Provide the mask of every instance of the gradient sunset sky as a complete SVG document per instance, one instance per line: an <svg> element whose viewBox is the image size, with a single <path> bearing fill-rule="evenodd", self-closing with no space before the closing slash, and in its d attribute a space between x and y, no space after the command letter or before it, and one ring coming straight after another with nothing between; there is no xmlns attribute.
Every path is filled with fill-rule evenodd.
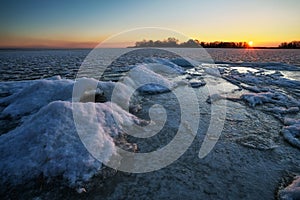
<svg viewBox="0 0 300 200"><path fill-rule="evenodd" d="M191 38L203 41L253 41L255 46L276 46L281 42L287 42L300 39L300 0L253 0L249 1L233 0L211 0L207 1L197 0L180 1L176 0L137 0L121 1L110 0L106 1L96 0L62 0L58 1L38 0L1 0L0 13L0 47L50 47L81 48L93 47L110 36L125 30L141 27L160 27L172 29L180 32ZM123 43L133 42L130 38Z"/></svg>

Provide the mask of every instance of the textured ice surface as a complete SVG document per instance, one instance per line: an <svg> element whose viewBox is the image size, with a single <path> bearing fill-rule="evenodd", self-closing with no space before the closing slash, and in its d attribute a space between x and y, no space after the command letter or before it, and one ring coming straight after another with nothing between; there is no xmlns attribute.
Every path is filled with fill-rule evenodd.
<svg viewBox="0 0 300 200"><path fill-rule="evenodd" d="M178 72L179 73L184 73L184 71L181 66L176 64L176 60L175 62L171 62L170 60L161 58L147 58L149 59L145 59L145 63L155 63L160 64L160 66L165 68L166 69L165 67L169 67L174 70L173 73L174 73L174 71ZM180 59L181 61L179 62L183 63L184 62Z"/></svg>
<svg viewBox="0 0 300 200"><path fill-rule="evenodd" d="M273 138L267 138L269 137L263 138L262 136L261 137L259 133L255 134L251 134L241 138L238 138L236 141L241 144L247 147L261 150L265 150L272 149L277 147L272 139ZM262 133L261 135L265 135Z"/></svg>
<svg viewBox="0 0 300 200"><path fill-rule="evenodd" d="M40 80L35 82L27 87L20 91L4 99L1 99L1 103L10 104L4 109L2 114L13 116L13 117L18 116L24 116L25 114L29 114L37 111L42 107L53 101L58 100L70 100L72 96L73 81L69 80Z"/></svg>
<svg viewBox="0 0 300 200"><path fill-rule="evenodd" d="M197 63L193 60L187 58L183 59L185 58L174 58L170 60L172 61L170 62L172 62L179 66L186 68L193 68L197 66L199 64Z"/></svg>
<svg viewBox="0 0 300 200"><path fill-rule="evenodd" d="M300 98L300 80L296 80L288 79L288 77L283 77L282 73L278 71L273 71L283 68L286 70L294 71L295 74L299 73L300 69L294 66L275 64L260 64L252 63L246 64L244 63L240 66L256 67L254 68L260 67L256 70L238 70L240 67L229 68L231 67L223 68L222 77L239 87L241 92L240 99L247 103L251 107L271 114L279 120L284 125L281 131L285 140L295 147L300 147L300 143L299 139L300 133L299 122Z"/></svg>
<svg viewBox="0 0 300 200"><path fill-rule="evenodd" d="M94 175L98 172L101 167L101 162L98 161L89 154L79 138L75 127L72 113L76 108L76 112L85 123L80 124L87 127L81 127L88 133L87 138L91 137L99 156L105 161L109 160L110 156L116 153L113 138L117 136L122 130L123 125L129 126L139 120L115 104L110 102L104 103L81 103L71 102L72 93L74 81L56 79L58 80L40 80L30 84L26 83L22 90L16 90L16 93L0 100L7 106L0 115L20 116L27 115L22 121L18 127L0 136L0 150L1 154L0 161L1 184L16 185L42 176L48 180L58 176L67 181L70 186L75 186L90 179ZM94 84L109 98L115 83L107 82L99 82L93 79L81 79L77 81L81 85L78 98L92 92ZM118 95L122 95L127 90L122 90ZM88 131L93 127L92 132ZM115 119L119 122L117 125ZM124 85L122 89L126 89Z"/></svg>
<svg viewBox="0 0 300 200"><path fill-rule="evenodd" d="M222 134L215 147L205 159L198 159L198 154L207 126L210 122L210 105L205 102L209 94L207 92L205 87L193 88L199 96L201 121L196 139L188 151L177 161L166 168L152 173L129 175L121 172L100 184L101 180L97 177L91 181L95 187L86 187L87 195L79 196L69 191L58 182L45 193L45 189L18 187L1 194L15 195L20 198L61 199L66 198L118 199L125 196L131 199L165 199L169 198L176 199L180 198L193 199L273 199L280 180L287 170L299 171L299 149L293 147L283 139L282 129L297 124L299 120L299 88L297 76L299 67L277 63L245 63L241 60L253 61L257 60L269 62L274 61L299 64L299 52L286 50L265 50L257 51L222 49L207 49L215 53L211 54L228 64L215 64L223 80L217 79L216 88L224 85L226 94L220 96L214 101L221 101L225 98L232 100L228 102L226 108L227 112L225 125ZM8 59L2 59L5 54L0 54L1 62L13 62L8 69L4 63L0 76L1 80L6 80L13 76L10 80L19 80L27 76L32 75L31 79L43 77L45 73L51 74L72 75L77 68L73 66L73 60L68 61L69 57L64 54L59 59L45 58L28 53L23 59L29 71L24 72L25 67L19 70L16 64L22 53L17 53ZM153 137L141 144L137 144L140 152L149 152L168 143L172 138L177 123L180 119L178 112L178 105L170 92L156 95L147 95L142 99L143 109L137 115L148 118L148 108L159 102L168 109L168 122L166 127L157 137ZM3 96L20 92L36 82L29 82L23 83L1 83L0 91ZM71 183L75 176L75 184L84 180L93 174L98 165L85 157L86 162L92 163L86 172L80 172L76 175L65 172L65 180ZM19 128L0 136L0 137L14 139L8 134L17 132L21 128L27 127L30 131L30 120L44 109L51 114L49 107L54 106L45 101L45 105L33 112L19 124ZM203 66L187 69L187 81L181 81L180 84L185 85L202 80L206 77ZM116 83L110 82L105 83L96 81L98 87L109 100ZM239 97L244 94L248 94L249 98L262 95L267 101L250 108L248 101ZM136 62L125 66L119 65L117 73L123 73L137 66ZM54 101L53 105L69 110L67 101L60 102ZM125 94L131 89L123 83L117 93ZM83 94L88 95L95 93L97 89L83 89ZM104 126L108 133L116 134L119 130ZM175 61L170 61L185 70L186 64ZM76 162L73 167L86 165L75 157ZM73 138L73 134L62 137L57 137L57 142L61 139ZM290 70L290 74L286 77L286 72L276 72L276 70ZM113 73L107 80L118 80ZM28 145L24 152L29 153L33 147ZM89 155L82 153L79 146L74 150L83 155ZM152 61L145 64L159 64L159 61ZM66 148L70 148L71 143L80 144L75 141L68 143ZM128 116L127 112L122 111L120 116ZM49 116L45 126L51 124ZM263 95L263 93L270 93L271 98ZM123 102L125 98L119 97L119 103ZM238 70L232 70L230 66L236 66ZM292 135L291 139L298 139L297 135ZM40 138L45 138L45 133L41 133ZM21 149L14 143L16 151ZM151 72L155 73L154 68L148 68ZM294 79L284 80L293 75ZM41 166L40 168L46 171L47 167ZM100 113L106 108L102 107L99 111ZM207 76L213 79L220 77ZM87 107L90 103L81 104ZM130 122L132 117L125 118ZM45 66L52 61L50 67ZM107 134L109 141L112 136ZM31 145L35 142L29 140ZM6 144L2 141L0 146ZM36 154L41 155L42 150ZM1 104L4 108L8 105ZM26 145L22 140L21 145ZM59 70L53 67L57 65ZM65 133L71 133L67 129ZM27 162L23 160L27 168ZM38 127L38 130L45 130ZM43 148L38 144L38 148ZM287 129L291 131L295 129Z"/></svg>
<svg viewBox="0 0 300 200"><path fill-rule="evenodd" d="M293 182L285 188L279 192L279 198L282 200L296 200L300 199L300 176L297 176Z"/></svg>
<svg viewBox="0 0 300 200"><path fill-rule="evenodd" d="M173 88L174 88L175 84L164 77L160 74L159 73L155 73L157 65L153 64L155 65L138 66L132 70L130 72L128 76L123 82L125 85L138 90L139 92L146 93L160 93L169 91ZM161 74L162 72L167 73L170 69L167 67L159 69ZM175 73L173 70L173 74Z"/></svg>
<svg viewBox="0 0 300 200"><path fill-rule="evenodd" d="M88 180L99 171L101 167L101 163L89 154L78 136L72 116L73 109L76 108L76 112L88 123L81 123L81 128L86 130L86 137L90 137L99 155L104 161L108 161L111 155L116 153L113 137L117 136L122 129L112 118L117 116L117 120L127 124L134 123L137 119L116 105L111 103L96 104L94 103L74 103L62 101L54 101L45 106L25 120L22 125L10 132L1 136L0 152L2 152L0 159L1 184L19 184L32 179L36 178L41 175L47 179L58 176L62 176L72 187ZM88 132L92 126L93 128L92 132Z"/></svg>
<svg viewBox="0 0 300 200"><path fill-rule="evenodd" d="M259 94L253 93L249 93L251 94L244 94L241 96L241 100L242 99L248 102L250 106L255 107L253 106L264 104L262 103L267 103L272 101L273 93L257 93Z"/></svg>
<svg viewBox="0 0 300 200"><path fill-rule="evenodd" d="M51 103L32 116L19 127L12 131L6 134L1 136L1 144L0 148L2 153L0 166L1 176L1 183L14 184L19 184L42 175L47 178L53 177L61 175L72 185L79 181L86 181L101 168L101 163L96 160L86 151L77 134L72 117L72 105L68 102L57 101ZM114 151L112 140L109 136L102 133L98 133L103 137L96 142L107 145L112 151L107 153L107 160Z"/></svg>
<svg viewBox="0 0 300 200"><path fill-rule="evenodd" d="M220 72L219 72L218 68L214 67L208 67L210 66L207 67L204 69L206 73L210 75L219 77L220 76Z"/></svg>
<svg viewBox="0 0 300 200"><path fill-rule="evenodd" d="M47 80L40 80L11 83L17 89L11 89L12 95L1 99L1 103L5 106L1 115L15 118L27 115L20 124L20 126L0 137L0 152L2 152L0 165L1 179L1 184L15 185L20 184L32 179L42 176L49 180L54 177L61 176L68 182L70 186L75 186L88 180L99 171L101 167L101 163L91 156L86 150L78 136L73 119L72 113L76 107L76 113L86 123L80 123L86 126L87 138L91 137L91 140L95 146L98 155L106 161L114 154L116 154L115 145L112 137L116 137L122 130L122 125L130 126L132 124L138 122L138 119L121 108L117 104L124 108L124 102L129 101L130 94L135 90L145 93L159 93L168 91L173 88L176 84L164 77L158 73L173 73L178 74L182 68L170 62L166 68L158 68L156 64L140 65L130 72L128 77L124 81L119 83L109 82L103 82L88 78L80 78L75 81L62 79L58 77ZM102 94L109 102L112 98L116 104L110 102L104 103L80 103L87 97L92 96L96 94ZM168 62L165 60L159 60L159 62ZM72 97L72 95L74 85L75 89ZM9 84L2 83L4 86ZM94 127L93 131L89 131Z"/></svg>
<svg viewBox="0 0 300 200"><path fill-rule="evenodd" d="M290 123L290 125L288 126L284 126L282 130L282 133L285 139L292 145L300 149L300 125L299 121L295 121L295 123Z"/></svg>

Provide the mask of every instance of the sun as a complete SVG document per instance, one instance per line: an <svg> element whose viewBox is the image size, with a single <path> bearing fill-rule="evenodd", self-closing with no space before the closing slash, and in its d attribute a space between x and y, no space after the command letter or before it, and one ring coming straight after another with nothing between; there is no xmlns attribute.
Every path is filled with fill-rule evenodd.
<svg viewBox="0 0 300 200"><path fill-rule="evenodd" d="M253 45L253 41L249 41L248 44L251 48Z"/></svg>

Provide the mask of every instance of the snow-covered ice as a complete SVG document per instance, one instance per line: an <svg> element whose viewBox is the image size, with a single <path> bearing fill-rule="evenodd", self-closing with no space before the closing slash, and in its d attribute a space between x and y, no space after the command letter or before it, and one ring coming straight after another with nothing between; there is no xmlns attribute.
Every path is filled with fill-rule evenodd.
<svg viewBox="0 0 300 200"><path fill-rule="evenodd" d="M71 100L72 94L73 81L69 80L38 80L26 87L22 90L8 97L0 100L1 102L9 105L4 109L2 114L13 116L13 117L18 116L22 116L38 111L42 107L53 101L58 100Z"/></svg>
<svg viewBox="0 0 300 200"><path fill-rule="evenodd" d="M15 185L43 176L47 180L57 177L62 177L71 187L78 186L88 180L101 170L102 163L93 157L85 148L78 135L72 115L75 111L77 117L76 122L81 124L79 128L87 134L80 135L81 139L92 142L93 152L107 163L111 156L117 154L115 147L114 139L123 131L123 127L139 123L139 119L128 112L123 106L135 89L144 93L159 93L171 90L177 85L158 73L180 72L180 67L173 64L164 69L158 69L153 63L146 66L141 65L130 71L129 76L119 83L98 81L94 79L82 78L75 81L57 78L22 82L25 86L20 87L20 82L15 82L16 90L11 90L14 94L1 99L1 104L6 106L0 116L9 116L15 118L19 116L24 117L19 126L0 137L0 170L0 184ZM90 98L96 95L103 95L107 101L106 103L92 103ZM114 103L109 101L113 99Z"/></svg>
<svg viewBox="0 0 300 200"><path fill-rule="evenodd" d="M72 113L74 109L82 116L83 120L87 121L86 126L81 128L85 129L87 133L92 133L89 128L93 126L93 134L87 134L86 137L90 137L97 149L98 153L105 161L109 160L111 155L116 154L115 145L112 137L116 137L122 129L112 118L117 116L119 121L126 123L134 123L138 121L137 118L110 102L98 104L92 103L74 103L63 101L54 101L41 108L37 113L32 115L24 121L22 125L10 132L1 136L0 152L2 152L0 166L1 180L1 184L19 184L42 175L47 179L61 176L67 181L70 186L75 186L83 182L88 180L100 170L101 166L101 162L92 157L88 151L86 150L79 137L73 120ZM82 127L86 123L81 123Z"/></svg>
<svg viewBox="0 0 300 200"><path fill-rule="evenodd" d="M155 64L149 64L145 66L142 66L144 65L138 66L129 72L128 76L122 81L120 82L134 89L136 89L140 92L145 93L158 93L167 92L171 90L175 87L175 83L170 81L162 75L160 74L163 73L172 74L172 73L177 75L173 69L168 67L164 67L158 66ZM159 70L158 74L156 72Z"/></svg>
<svg viewBox="0 0 300 200"><path fill-rule="evenodd" d="M82 144L76 132L72 118L72 106L70 102L56 101L44 107L38 112L26 120L21 126L10 132L1 136L1 142L0 151L2 152L0 165L1 179L1 184L20 184L31 179L35 179L41 175L47 178L61 176L69 182L72 186L78 181L85 181L98 171L101 167L101 163L94 159L86 150ZM112 152L107 152L107 158L109 158L110 154L114 153L112 139L107 135L102 135L102 139L97 142L104 144L105 142Z"/></svg>
<svg viewBox="0 0 300 200"><path fill-rule="evenodd" d="M49 181L60 179L68 186L77 188L78 193L87 193L94 197L108 196L113 199L122 195L129 195L129 198L146 198L149 192L145 191L149 189L151 197L169 198L183 193L185 198L196 197L218 198L220 194L231 199L248 198L265 198L273 196L283 171L290 170L299 171L299 134L300 84L297 78L291 79L284 70L297 75L299 67L277 63L237 63L201 64L180 58L156 58L152 57L126 66L119 65L111 71L107 80L118 81L118 83L109 81L104 82L89 78L82 78L75 80L68 80L57 77L38 80L0 83L0 93L1 125L9 121L18 121L17 126L1 133L0 140L0 182L2 186L25 184L42 176ZM171 94L166 92L180 86L190 86L199 93L201 119L196 141L186 153L176 162L164 169L151 173L127 176L122 174L112 181L107 182L105 187L112 189L114 193L104 192L97 185L96 194L91 194L89 188L83 188L83 184L103 170L103 163L92 157L81 142L80 137L90 140L93 153L106 161L117 154L116 145L120 145L119 138L130 125L141 123L140 119L128 112L129 99L136 88L141 93L147 93L142 98L139 116L149 117L147 111L154 103L161 102L169 110L167 124L161 135L149 138L150 142L137 144L140 152L150 152L163 141L168 142L179 120L178 107ZM217 145L207 157L199 160L197 156L206 127L209 123L210 109L211 103L217 103L224 100L228 100L225 126ZM298 189L299 179L280 193L282 198L296 197ZM225 92L220 94L207 94L205 85L211 84L216 87L224 86ZM78 135L74 122L74 110L80 116L79 121L87 135ZM147 189L138 183L147 183ZM97 176L93 184L98 184ZM56 189L61 187L60 181ZM78 86L74 93L74 87Z"/></svg>

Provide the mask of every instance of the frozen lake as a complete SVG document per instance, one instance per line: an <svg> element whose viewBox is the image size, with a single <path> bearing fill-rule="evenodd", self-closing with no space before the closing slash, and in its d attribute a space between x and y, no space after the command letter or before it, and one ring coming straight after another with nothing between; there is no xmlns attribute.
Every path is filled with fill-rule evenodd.
<svg viewBox="0 0 300 200"><path fill-rule="evenodd" d="M86 70L77 74L80 66L91 50L0 50L0 57L0 135L0 172L1 196L19 198L40 198L125 199L266 199L299 197L299 187L291 185L292 180L300 174L300 50L260 49L207 49L208 54L200 55L198 49L177 49L177 53L183 54L191 60L186 60L171 51L147 49L142 50L126 49L127 53L110 61L115 53L123 49L107 49L97 57L97 62L86 61L88 66ZM140 167L140 159L134 158L129 162L124 159L120 161L119 165L127 164L123 171L110 168L110 160L123 154L119 147L129 152L146 153L161 149L172 142L182 123L183 135L173 152L184 150L173 162L158 170L150 170L174 155L161 154L152 160L144 160L146 164ZM163 126L155 135L148 137L135 137L129 133L134 124L140 126L139 130L141 135L147 132L149 123ZM109 63L102 76L96 80L98 67ZM143 171L143 167L148 169L149 173L129 173L130 170ZM200 153L204 143L211 146ZM146 80L155 83L142 86ZM94 142L90 150L86 142ZM212 123L212 133L208 134L210 127ZM78 89L74 96L73 87ZM194 127L194 120L200 120ZM82 124L81 129L74 125ZM84 130L81 136L79 129ZM161 111L160 105L166 109ZM217 127L221 127L219 135ZM187 149L182 148L187 143Z"/></svg>
<svg viewBox="0 0 300 200"><path fill-rule="evenodd" d="M17 50L0 50L0 81L21 80L28 80L37 79L59 75L66 78L74 79L75 76L78 69L85 58L91 50ZM279 63L295 65L300 67L300 54L299 50L287 49L212 49L207 49L207 51L215 62L227 62L238 63L243 62L266 63L270 62L273 63ZM194 49L182 49L186 54L199 59L198 51ZM107 59L104 56L103 59Z"/></svg>

